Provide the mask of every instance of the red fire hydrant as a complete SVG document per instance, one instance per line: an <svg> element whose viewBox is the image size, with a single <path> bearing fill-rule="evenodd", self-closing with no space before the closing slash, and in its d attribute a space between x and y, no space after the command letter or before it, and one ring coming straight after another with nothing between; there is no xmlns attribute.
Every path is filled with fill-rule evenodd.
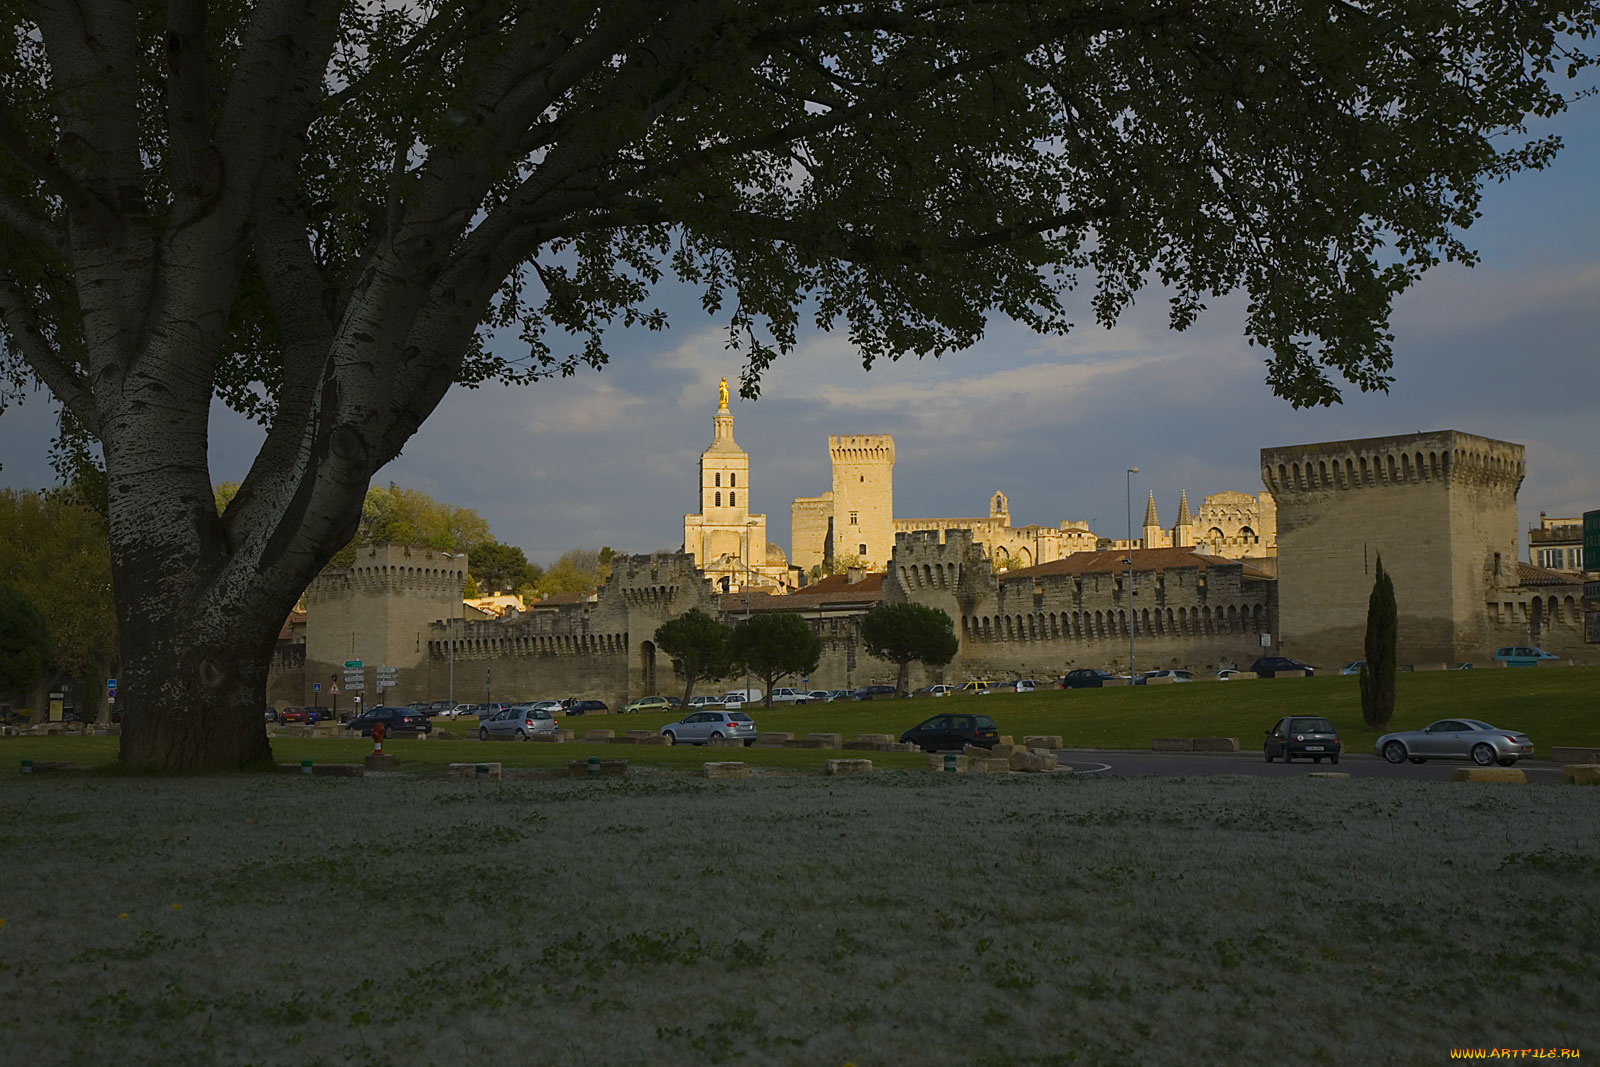
<svg viewBox="0 0 1600 1067"><path fill-rule="evenodd" d="M383 740L386 734L386 724L379 722L373 725L372 734L374 742L374 755L382 755L382 750Z"/></svg>

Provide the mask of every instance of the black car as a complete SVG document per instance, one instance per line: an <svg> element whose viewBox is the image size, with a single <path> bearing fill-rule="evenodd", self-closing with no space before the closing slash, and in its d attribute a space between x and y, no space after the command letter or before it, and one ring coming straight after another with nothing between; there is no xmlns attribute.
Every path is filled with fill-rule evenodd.
<svg viewBox="0 0 1600 1067"><path fill-rule="evenodd" d="M1073 688L1102 687L1107 679L1116 677L1105 670L1094 668L1080 668L1068 672L1060 681L1060 688L1067 689Z"/></svg>
<svg viewBox="0 0 1600 1067"><path fill-rule="evenodd" d="M583 715L591 712L598 713L606 713L609 709L603 701L592 699L572 698L562 703L564 712L569 715Z"/></svg>
<svg viewBox="0 0 1600 1067"><path fill-rule="evenodd" d="M1258 658L1249 669L1260 678L1273 678L1277 672L1284 672L1297 670L1304 671L1306 677L1314 676L1315 667L1287 657L1277 656Z"/></svg>
<svg viewBox="0 0 1600 1067"><path fill-rule="evenodd" d="M889 685L866 685L856 689L853 694L853 699L858 700L891 699L895 698L898 692L895 686Z"/></svg>
<svg viewBox="0 0 1600 1067"><path fill-rule="evenodd" d="M426 715L406 707L377 706L367 710L347 723L345 727L364 737L371 737L374 726L381 722L385 725L385 734L392 735L400 733L425 734L431 733L432 725Z"/></svg>
<svg viewBox="0 0 1600 1067"><path fill-rule="evenodd" d="M1282 718L1270 729L1265 732L1264 757L1267 763L1281 757L1286 764L1295 758L1310 758L1317 764L1326 756L1334 765L1339 762L1343 745L1335 728L1327 718L1311 716L1292 716Z"/></svg>
<svg viewBox="0 0 1600 1067"><path fill-rule="evenodd" d="M999 736L995 723L989 716L973 714L947 714L935 716L904 732L899 739L903 743L913 743L928 752L960 750L968 744L990 749L998 742Z"/></svg>

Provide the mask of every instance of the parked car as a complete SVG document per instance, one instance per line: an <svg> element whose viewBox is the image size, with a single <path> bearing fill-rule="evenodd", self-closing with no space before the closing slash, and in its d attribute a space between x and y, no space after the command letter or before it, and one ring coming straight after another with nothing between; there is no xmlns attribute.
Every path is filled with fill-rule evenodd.
<svg viewBox="0 0 1600 1067"><path fill-rule="evenodd" d="M476 713L480 719L490 718L508 709L512 705L504 702L488 702L476 705Z"/></svg>
<svg viewBox="0 0 1600 1067"><path fill-rule="evenodd" d="M785 687L775 687L770 694L770 703L775 705L781 703L799 705L807 703L810 695L809 691Z"/></svg>
<svg viewBox="0 0 1600 1067"><path fill-rule="evenodd" d="M1390 763L1410 762L1422 763L1431 758L1471 760L1481 766L1511 766L1520 758L1532 758L1533 748L1531 740L1521 732L1502 729L1478 720L1466 719L1447 719L1434 722L1419 730L1385 733L1375 742L1374 751Z"/></svg>
<svg viewBox="0 0 1600 1067"><path fill-rule="evenodd" d="M883 685L867 685L857 688L854 692L854 700L894 699L898 693L897 688L892 685Z"/></svg>
<svg viewBox="0 0 1600 1067"><path fill-rule="evenodd" d="M1193 674L1190 670L1176 669L1160 669L1144 672L1143 678L1147 681L1154 679L1169 678L1175 683L1188 683L1194 680Z"/></svg>
<svg viewBox="0 0 1600 1067"><path fill-rule="evenodd" d="M309 721L306 708L299 706L286 706L279 712L277 721L283 724L305 723Z"/></svg>
<svg viewBox="0 0 1600 1067"><path fill-rule="evenodd" d="M1454 671L1457 670L1469 670L1474 668L1473 662L1469 661L1448 664L1445 669Z"/></svg>
<svg viewBox="0 0 1600 1067"><path fill-rule="evenodd" d="M1146 684L1146 677L1144 673L1139 673L1138 675L1122 674L1115 676L1130 685L1141 685Z"/></svg>
<svg viewBox="0 0 1600 1067"><path fill-rule="evenodd" d="M834 698L831 691L819 690L814 690L807 693L808 703L824 703L831 702Z"/></svg>
<svg viewBox="0 0 1600 1067"><path fill-rule="evenodd" d="M958 692L963 695L977 694L981 695L986 694L995 683L985 680L969 680L959 687Z"/></svg>
<svg viewBox="0 0 1600 1067"><path fill-rule="evenodd" d="M720 707L724 702L721 697L706 695L693 697L689 702L689 707L694 709L705 708L711 706L716 706Z"/></svg>
<svg viewBox="0 0 1600 1067"><path fill-rule="evenodd" d="M1220 681L1228 681L1233 680L1235 676L1242 672L1233 668L1226 668L1215 671L1215 678Z"/></svg>
<svg viewBox="0 0 1600 1067"><path fill-rule="evenodd" d="M723 695L723 704L738 703L755 703L761 701L764 694L762 690L755 688L745 688L729 691Z"/></svg>
<svg viewBox="0 0 1600 1067"><path fill-rule="evenodd" d="M1036 692L1037 684L1033 679L1016 679L993 687L993 691L1000 692L1012 692L1021 693Z"/></svg>
<svg viewBox="0 0 1600 1067"><path fill-rule="evenodd" d="M919 698L935 698L944 697L956 691L954 686L946 684L935 684L916 690L911 696Z"/></svg>
<svg viewBox="0 0 1600 1067"><path fill-rule="evenodd" d="M629 703L621 709L621 713L634 713L650 711L665 711L670 709L671 705L667 697L657 695L643 697Z"/></svg>
<svg viewBox="0 0 1600 1067"><path fill-rule="evenodd" d="M758 735L758 728L749 715L739 711L724 710L696 710L677 722L660 727L659 733L668 738L670 744L695 744L702 745L713 739L726 738L743 740L746 746L753 744Z"/></svg>
<svg viewBox="0 0 1600 1067"><path fill-rule="evenodd" d="M566 714L573 715L584 715L590 713L608 713L608 706L602 701L595 699L572 698L564 702L562 706Z"/></svg>
<svg viewBox="0 0 1600 1067"><path fill-rule="evenodd" d="M969 744L991 749L998 741L999 735L994 721L988 715L964 714L946 714L933 717L903 732L899 741L914 744L928 752L959 750Z"/></svg>
<svg viewBox="0 0 1600 1067"><path fill-rule="evenodd" d="M1314 675L1315 668L1309 665L1288 657L1277 656L1259 657L1252 665L1249 670L1261 678L1270 678L1275 677L1276 673L1297 670L1303 670L1308 678Z"/></svg>
<svg viewBox="0 0 1600 1067"><path fill-rule="evenodd" d="M278 712L276 708L267 705L264 714L265 722L270 723L278 723ZM2 722L4 717L0 717Z"/></svg>
<svg viewBox="0 0 1600 1067"><path fill-rule="evenodd" d="M448 714L451 719L459 719L465 717L478 717L479 706L475 704L462 703L456 705Z"/></svg>
<svg viewBox="0 0 1600 1067"><path fill-rule="evenodd" d="M558 721L549 710L530 704L515 706L488 719L480 721L478 735L480 740L513 740L528 741L535 736L554 734L558 728Z"/></svg>
<svg viewBox="0 0 1600 1067"><path fill-rule="evenodd" d="M445 700L438 700L431 702L428 706L428 714L431 716L448 716L456 706L453 701Z"/></svg>
<svg viewBox="0 0 1600 1067"><path fill-rule="evenodd" d="M400 733L425 734L432 732L432 726L426 715L407 707L377 706L366 710L346 724L346 728L364 737L370 737L374 726L381 721L384 725L386 734L393 735Z"/></svg>
<svg viewBox="0 0 1600 1067"><path fill-rule="evenodd" d="M847 689L837 689L828 691L830 701L849 701L855 699L855 690Z"/></svg>
<svg viewBox="0 0 1600 1067"><path fill-rule="evenodd" d="M1311 716L1290 716L1281 718L1271 729L1265 731L1264 758L1269 763L1280 757L1287 764L1297 757L1312 759L1314 763L1320 763L1325 756L1335 765L1339 762L1343 746L1335 728L1327 718Z"/></svg>
<svg viewBox="0 0 1600 1067"><path fill-rule="evenodd" d="M1365 666L1365 660L1359 660L1347 663L1340 668L1340 675L1359 675L1361 668Z"/></svg>
<svg viewBox="0 0 1600 1067"><path fill-rule="evenodd" d="M1093 687L1103 687L1106 680L1114 677L1110 672L1096 668L1078 668L1068 672L1060 681L1060 688L1067 689Z"/></svg>
<svg viewBox="0 0 1600 1067"><path fill-rule="evenodd" d="M1542 660L1554 660L1560 658L1533 646L1507 646L1496 649L1492 658L1498 662L1504 662L1507 667L1534 667Z"/></svg>

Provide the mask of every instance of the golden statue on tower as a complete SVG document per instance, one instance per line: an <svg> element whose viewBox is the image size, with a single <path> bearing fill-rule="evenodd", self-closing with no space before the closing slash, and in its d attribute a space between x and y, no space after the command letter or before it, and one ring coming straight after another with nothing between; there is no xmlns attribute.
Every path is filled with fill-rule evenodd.
<svg viewBox="0 0 1600 1067"><path fill-rule="evenodd" d="M729 395L727 381L725 377L720 379L719 392L719 410L728 410L728 403Z"/></svg>

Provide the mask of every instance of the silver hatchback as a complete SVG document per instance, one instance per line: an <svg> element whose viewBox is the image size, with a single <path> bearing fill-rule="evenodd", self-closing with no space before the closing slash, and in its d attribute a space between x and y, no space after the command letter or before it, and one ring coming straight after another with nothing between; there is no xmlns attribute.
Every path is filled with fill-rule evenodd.
<svg viewBox="0 0 1600 1067"><path fill-rule="evenodd" d="M1463 719L1448 719L1437 721L1419 730L1388 733L1377 739L1374 751L1390 763L1410 762L1421 763L1432 758L1470 760L1481 766L1494 765L1511 766L1520 758L1532 758L1534 750L1531 740L1521 732L1501 729L1479 720Z"/></svg>
<svg viewBox="0 0 1600 1067"><path fill-rule="evenodd" d="M548 709L530 705L518 705L504 710L480 722L478 734L480 740L516 740L527 741L537 736L553 735L558 727L557 720Z"/></svg>
<svg viewBox="0 0 1600 1067"><path fill-rule="evenodd" d="M659 733L668 738L670 744L704 744L713 739L724 738L742 740L746 746L753 744L758 737L758 728L750 716L742 712L721 709L693 712L677 722L661 727Z"/></svg>

